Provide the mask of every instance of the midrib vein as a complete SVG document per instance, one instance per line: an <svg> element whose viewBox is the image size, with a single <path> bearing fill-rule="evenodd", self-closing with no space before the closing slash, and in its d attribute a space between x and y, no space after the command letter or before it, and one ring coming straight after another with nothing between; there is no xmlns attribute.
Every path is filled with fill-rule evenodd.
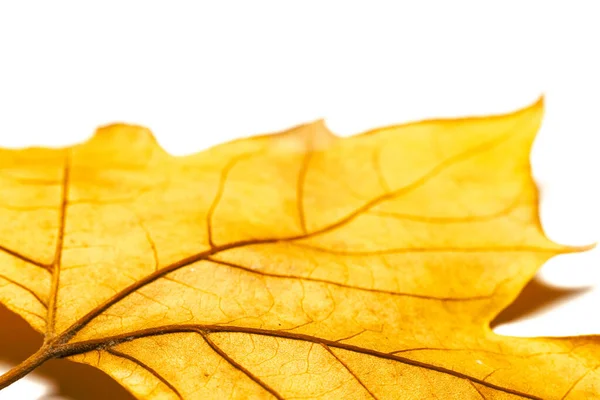
<svg viewBox="0 0 600 400"><path fill-rule="evenodd" d="M541 400L539 397L488 382L483 379L477 378L464 373L440 366L393 354L322 338L310 335L291 332L247 327L219 325L187 324L162 326L135 331L113 336L73 343L58 345L58 351L62 357L70 356L96 350L105 349L107 345L112 346L146 337L165 335L186 332L197 332L204 336L214 333L239 333L259 335L285 339L304 341L375 357L395 361L404 364L429 370L463 379L503 392L534 400Z"/></svg>
<svg viewBox="0 0 600 400"><path fill-rule="evenodd" d="M52 276L51 286L47 314L47 326L44 341L47 342L55 336L55 325L57 309L57 302L60 279L60 269L67 212L69 186L70 166L70 151L65 156L65 163L63 171L63 179L61 197L61 201L59 213L59 223L55 255L51 266Z"/></svg>

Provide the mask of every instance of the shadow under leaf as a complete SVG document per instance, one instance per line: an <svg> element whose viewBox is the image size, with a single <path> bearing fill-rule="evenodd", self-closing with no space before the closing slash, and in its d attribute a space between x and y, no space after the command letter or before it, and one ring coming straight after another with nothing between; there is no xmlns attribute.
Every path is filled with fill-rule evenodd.
<svg viewBox="0 0 600 400"><path fill-rule="evenodd" d="M499 325L516 321L525 317L530 316L542 310L547 309L564 302L569 299L576 297L591 289L586 287L582 288L560 288L548 285L536 277L527 284L516 299L493 320L490 325L492 329Z"/></svg>

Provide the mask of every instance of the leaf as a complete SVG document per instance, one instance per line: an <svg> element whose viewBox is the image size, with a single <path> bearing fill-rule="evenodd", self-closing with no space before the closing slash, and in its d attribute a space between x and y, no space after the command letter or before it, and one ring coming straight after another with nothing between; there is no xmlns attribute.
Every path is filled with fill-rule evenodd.
<svg viewBox="0 0 600 400"><path fill-rule="evenodd" d="M46 336L40 351L0 378L0 388L16 380L50 358L64 357L101 368L141 399L301 398L454 399L587 399L600 394L600 346L597 336L525 339L499 336L490 331L489 322L511 302L544 262L556 254L584 250L555 244L544 236L538 218L538 194L530 173L529 152L544 111L542 102L505 116L419 122L379 129L346 139L337 138L319 121L276 134L235 141L192 156L172 157L159 147L147 129L118 124L102 128L88 142L66 149L0 150L0 300Z"/></svg>

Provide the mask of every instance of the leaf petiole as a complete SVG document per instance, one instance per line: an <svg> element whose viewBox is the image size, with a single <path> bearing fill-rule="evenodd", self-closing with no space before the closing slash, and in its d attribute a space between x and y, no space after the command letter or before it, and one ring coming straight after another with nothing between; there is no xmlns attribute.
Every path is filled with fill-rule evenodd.
<svg viewBox="0 0 600 400"><path fill-rule="evenodd" d="M47 346L43 346L36 352L19 364L0 376L0 390L1 390L22 378L41 365L45 362L55 357L55 353L51 347Z"/></svg>

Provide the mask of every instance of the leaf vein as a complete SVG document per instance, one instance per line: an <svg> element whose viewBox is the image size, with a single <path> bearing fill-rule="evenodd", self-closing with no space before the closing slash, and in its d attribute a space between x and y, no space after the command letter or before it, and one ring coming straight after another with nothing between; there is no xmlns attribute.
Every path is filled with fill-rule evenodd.
<svg viewBox="0 0 600 400"><path fill-rule="evenodd" d="M367 212L368 214L393 218L401 220L406 220L418 222L441 224L476 222L482 222L508 215L512 211L520 204L520 201L524 192L524 187L515 198L506 206L499 210L490 213L472 216L454 217L434 217L384 211L371 210Z"/></svg>
<svg viewBox="0 0 600 400"><path fill-rule="evenodd" d="M321 247L304 243L290 242L292 245L315 251L334 255L353 256L367 256L393 254L420 253L439 253L443 252L454 253L490 253L513 252L525 252L540 253L561 254L568 250L562 249L548 248L536 246L495 246L486 246L465 248L447 247L406 248L394 248L377 250L361 251L350 251Z"/></svg>
<svg viewBox="0 0 600 400"><path fill-rule="evenodd" d="M126 359L134 363L147 371L164 384L172 391L178 396L178 398L183 400L183 396L179 392L174 386L154 369L141 361L130 355L116 350L109 348L104 350L114 356Z"/></svg>
<svg viewBox="0 0 600 400"><path fill-rule="evenodd" d="M52 265L52 278L48 305L47 322L46 330L43 341L48 342L54 335L57 306L58 293L60 280L60 269L66 220L66 216L68 204L69 181L70 169L70 153L66 153L65 164L63 170L63 174L61 198L61 203L59 213L59 225L57 237L57 241L54 259Z"/></svg>
<svg viewBox="0 0 600 400"><path fill-rule="evenodd" d="M306 219L304 205L304 190L306 178L311 158L312 158L313 144L312 134L308 139L306 145L307 148L303 157L298 175L296 189L296 199L297 211L301 229L304 234L307 234Z"/></svg>
<svg viewBox="0 0 600 400"><path fill-rule="evenodd" d="M216 246L214 242L213 235L213 230L212 219L224 192L226 182L228 178L229 174L236 164L242 160L254 155L253 153L246 153L232 158L223 169L220 176L217 192L211 204L206 216L207 234L208 242L211 248L214 248Z"/></svg>
<svg viewBox="0 0 600 400"><path fill-rule="evenodd" d="M254 334L294 340L306 341L317 344L325 345L367 355L399 362L405 364L430 370L468 380L496 390L534 400L542 400L539 397L501 386L468 375L454 370L405 357L370 349L304 334L246 327L213 325L191 324L189 325L171 325L156 327L104 338L59 345L57 352L65 356L87 352L106 345L106 343L116 344L131 341L139 338L183 332L197 332L203 335L220 332Z"/></svg>
<svg viewBox="0 0 600 400"><path fill-rule="evenodd" d="M377 400L377 398L374 393L371 392L371 391L354 372L350 369L348 365L344 362L333 352L329 346L325 344L321 344L322 347L332 356L336 359L338 363L342 365L355 380L366 390L373 399Z"/></svg>
<svg viewBox="0 0 600 400"><path fill-rule="evenodd" d="M17 286L31 294L44 308L47 308L47 303L31 289L8 277L2 274L0 274L0 278L4 279L12 284Z"/></svg>
<svg viewBox="0 0 600 400"><path fill-rule="evenodd" d="M315 236L329 232L342 226L347 224L376 205L408 193L422 186L431 179L442 172L451 165L463 161L480 153L491 149L505 141L510 137L511 130L507 130L504 134L499 135L495 138L468 149L444 160L439 163L423 175L412 182L400 188L393 191L384 193L367 202L349 214L335 222L322 228L305 235L306 238Z"/></svg>
<svg viewBox="0 0 600 400"><path fill-rule="evenodd" d="M0 245L0 251L1 251L14 257L26 262L44 269L50 272L51 272L52 265L48 265L36 260L30 258L16 251Z"/></svg>
<svg viewBox="0 0 600 400"><path fill-rule="evenodd" d="M427 300L448 301L474 301L488 298L493 294L460 298L452 297L439 297L417 294L399 292L395 291L371 288L364 288L347 284L322 279L307 277L292 275L286 275L266 272L246 267L242 265L224 261L208 256L205 260L233 268L238 269L258 275L283 279L291 279L295 280L322 283L329 285L350 289L369 292L379 293L397 296L416 298Z"/></svg>
<svg viewBox="0 0 600 400"><path fill-rule="evenodd" d="M583 379L598 368L598 366L594 367L596 368L590 369L583 374L577 379L572 384L561 398L561 400L565 400L568 396Z"/></svg>
<svg viewBox="0 0 600 400"><path fill-rule="evenodd" d="M226 361L233 367L237 369L243 373L269 393L279 400L283 400L283 397L276 392L276 391L255 375L243 366L237 362L232 358L212 341L204 331L200 330L196 330L212 350L220 356Z"/></svg>
<svg viewBox="0 0 600 400"><path fill-rule="evenodd" d="M486 398L476 385L470 380L467 381L470 383L470 384L476 391L482 399L486 400Z"/></svg>

